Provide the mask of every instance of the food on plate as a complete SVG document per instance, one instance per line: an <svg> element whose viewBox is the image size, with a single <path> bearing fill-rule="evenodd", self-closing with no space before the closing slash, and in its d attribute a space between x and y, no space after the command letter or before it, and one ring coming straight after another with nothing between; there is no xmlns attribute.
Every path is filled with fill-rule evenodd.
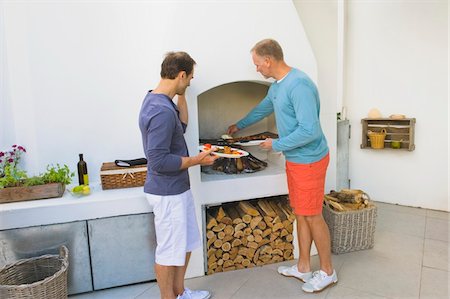
<svg viewBox="0 0 450 299"><path fill-rule="evenodd" d="M207 146L205 146L205 144L199 146L199 150L204 151L208 151L212 149L213 150L212 154L227 158L237 158L245 156L249 155L247 154L249 153L240 149L233 148L229 146L221 146L211 145L211 147Z"/></svg>
<svg viewBox="0 0 450 299"><path fill-rule="evenodd" d="M215 147L215 151L213 152L218 153L232 155L241 155L243 154L239 151L235 149L233 149L229 146L225 146L221 147ZM204 143L203 148L205 151L211 149L211 145L209 144L205 144Z"/></svg>

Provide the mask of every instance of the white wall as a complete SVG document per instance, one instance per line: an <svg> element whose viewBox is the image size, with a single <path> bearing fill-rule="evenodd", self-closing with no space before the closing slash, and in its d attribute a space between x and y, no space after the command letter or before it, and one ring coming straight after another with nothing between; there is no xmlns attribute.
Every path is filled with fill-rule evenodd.
<svg viewBox="0 0 450 299"><path fill-rule="evenodd" d="M318 78L317 82L322 106L321 113L321 123L330 148L330 163L327 173L326 190L335 189L336 183L336 147L337 143L336 134L337 130L336 113L341 111L342 85L342 74L338 73L342 71L339 67L340 60L338 48L338 29L343 25L338 23L338 3L335 1L294 1L294 4L301 19L307 35L313 49L317 61L318 71Z"/></svg>
<svg viewBox="0 0 450 299"><path fill-rule="evenodd" d="M0 28L2 73L0 80L2 91L0 127L9 126L10 134L1 136L0 150L14 143L24 145L29 151L23 158L29 174L41 172L48 163L64 163L74 170L79 153L84 153L88 164L91 181L99 181L98 173L102 162L143 156L140 133L137 124L139 109L147 90L155 87L159 80L160 64L165 53L172 50L185 50L197 61L195 77L188 92L188 101L195 102L198 94L220 84L242 80L263 80L255 70L249 51L256 41L269 37L277 39L285 48L286 59L293 65L299 65L316 81L317 75L315 60L291 1L268 2L248 1L243 3L224 1L133 1L129 2L67 1L10 1L1 3L3 14ZM191 152L196 151L198 136L196 125L193 121L186 134ZM196 118L196 103L190 111L192 119ZM276 22L267 23L276 16ZM7 110L9 117L2 117Z"/></svg>
<svg viewBox="0 0 450 299"><path fill-rule="evenodd" d="M12 119L12 113L11 106L9 100L9 95L7 71L7 59L5 53L6 49L5 36L5 32L4 19L5 13L4 6L3 2L0 2L0 79L0 145L8 144L12 145L14 142L14 129ZM4 148L0 146L0 151Z"/></svg>
<svg viewBox="0 0 450 299"><path fill-rule="evenodd" d="M350 167L351 187L365 190L376 200L384 202L449 211L448 176L448 116L448 1L348 1L348 21L346 63L346 93L345 100L352 126L352 137L350 147ZM416 118L415 152L401 151L360 149L361 127L360 119L366 117L368 112L373 107L377 107L387 118L390 114L399 113Z"/></svg>

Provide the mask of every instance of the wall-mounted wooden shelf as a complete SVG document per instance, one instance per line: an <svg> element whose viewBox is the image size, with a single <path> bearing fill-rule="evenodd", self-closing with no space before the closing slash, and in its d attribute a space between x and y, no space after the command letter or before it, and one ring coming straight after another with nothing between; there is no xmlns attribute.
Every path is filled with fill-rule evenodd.
<svg viewBox="0 0 450 299"><path fill-rule="evenodd" d="M367 134L368 131L379 132L383 129L387 131L384 143L384 149L391 149L391 142L394 140L398 141L402 140L400 149L394 149L397 150L403 150L412 151L415 149L414 138L414 130L416 119L414 118L397 119L383 118L378 118L374 119L370 118L366 118L361 120L362 126L362 138L361 149L371 149L371 145L370 140Z"/></svg>

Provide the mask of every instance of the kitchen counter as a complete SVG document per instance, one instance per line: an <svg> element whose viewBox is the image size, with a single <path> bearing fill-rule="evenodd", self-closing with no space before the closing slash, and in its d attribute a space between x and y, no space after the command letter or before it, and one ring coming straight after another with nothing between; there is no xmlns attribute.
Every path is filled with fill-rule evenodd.
<svg viewBox="0 0 450 299"><path fill-rule="evenodd" d="M142 187L108 190L102 190L99 185L91 187L91 195L80 197L75 197L66 190L64 195L60 198L44 199L0 204L0 230L4 230L34 226L45 225L101 218L117 216L138 214L152 212L151 208L147 203Z"/></svg>

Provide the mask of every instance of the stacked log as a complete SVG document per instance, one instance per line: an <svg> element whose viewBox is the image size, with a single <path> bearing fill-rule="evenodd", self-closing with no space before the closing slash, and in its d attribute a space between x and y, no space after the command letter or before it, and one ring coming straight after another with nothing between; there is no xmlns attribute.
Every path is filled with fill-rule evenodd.
<svg viewBox="0 0 450 299"><path fill-rule="evenodd" d="M207 274L253 267L293 259L293 224L295 217L285 197L266 198L253 201L242 201L238 203L230 203L207 210L207 223L206 227L207 247Z"/></svg>
<svg viewBox="0 0 450 299"><path fill-rule="evenodd" d="M339 212L359 210L372 206L374 204L370 201L370 197L366 193L361 190L353 189L343 189L338 192L331 189L330 193L324 196L325 202L328 205L334 210Z"/></svg>

